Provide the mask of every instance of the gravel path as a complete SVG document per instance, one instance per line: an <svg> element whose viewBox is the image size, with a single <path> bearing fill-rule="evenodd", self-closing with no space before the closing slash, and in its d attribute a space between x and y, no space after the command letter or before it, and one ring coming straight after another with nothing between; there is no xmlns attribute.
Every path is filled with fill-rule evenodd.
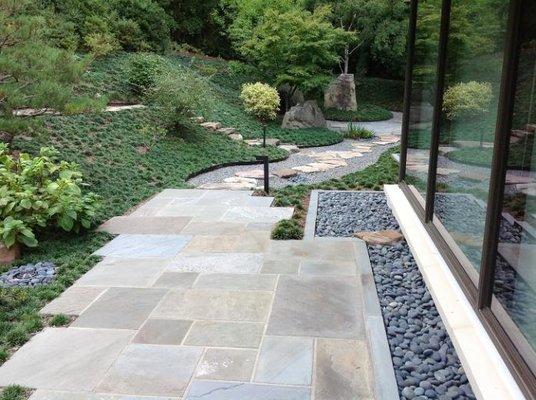
<svg viewBox="0 0 536 400"><path fill-rule="evenodd" d="M368 246L370 259L387 333L393 364L401 400L425 400L430 399L453 400L466 400L475 398L455 350L411 252L406 242L401 242L393 245L383 246ZM379 192L324 192L319 195L319 203L316 230L317 236L350 236L354 231L367 230L398 229L398 225L387 204L384 193Z"/></svg>
<svg viewBox="0 0 536 400"><path fill-rule="evenodd" d="M320 182L339 177L362 169L375 163L383 152L394 145L374 145L370 153L363 153L363 157L357 157L345 160L348 165L331 169L326 171L313 173L298 173L298 175L289 179L283 179L275 177L270 177L270 187L277 188L292 185L314 183ZM316 162L317 160L307 155L311 152L340 151L346 151L353 150L352 143L368 144L379 139L375 138L367 140L345 140L342 142L334 145L303 149L298 153L293 153L286 160L274 163L270 163L270 171L286 168L290 168ZM261 169L262 165L249 165L245 166L235 166L222 168L199 175L189 180L188 183L197 186L208 183L216 183L223 182L224 178L234 177L236 172L257 169Z"/></svg>

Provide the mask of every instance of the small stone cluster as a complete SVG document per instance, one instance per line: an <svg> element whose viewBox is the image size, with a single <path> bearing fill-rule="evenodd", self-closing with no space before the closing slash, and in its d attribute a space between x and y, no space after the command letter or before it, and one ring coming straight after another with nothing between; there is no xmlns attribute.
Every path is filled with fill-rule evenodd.
<svg viewBox="0 0 536 400"><path fill-rule="evenodd" d="M12 269L0 275L0 287L30 287L47 284L53 281L57 274L57 268L55 264L51 262L39 262L35 264L26 264Z"/></svg>

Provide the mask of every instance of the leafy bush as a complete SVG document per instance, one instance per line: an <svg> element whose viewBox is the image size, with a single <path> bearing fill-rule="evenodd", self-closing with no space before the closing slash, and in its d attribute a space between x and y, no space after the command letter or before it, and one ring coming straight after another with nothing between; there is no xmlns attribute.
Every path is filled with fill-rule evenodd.
<svg viewBox="0 0 536 400"><path fill-rule="evenodd" d="M344 133L344 137L350 139L368 139L373 137L374 136L374 132L367 129L359 126L355 126L351 121L348 125L348 130Z"/></svg>
<svg viewBox="0 0 536 400"><path fill-rule="evenodd" d="M29 390L19 386L11 385L13 386L8 386L3 389L0 395L0 400L23 400L27 399L31 392Z"/></svg>
<svg viewBox="0 0 536 400"><path fill-rule="evenodd" d="M444 94L443 103L443 109L448 119L454 119L462 117L474 117L486 113L489 109L492 98L492 88L491 84L487 82L482 82L471 81L466 83L459 83L448 88Z"/></svg>
<svg viewBox="0 0 536 400"><path fill-rule="evenodd" d="M371 77L356 77L356 90L360 98L362 93L365 96L367 104L375 105L391 111L403 111L404 84L404 80L396 80Z"/></svg>
<svg viewBox="0 0 536 400"><path fill-rule="evenodd" d="M358 122L363 121L379 121L391 119L393 115L390 111L381 107L370 104L359 104L356 111L349 111L329 108L324 110L324 117L329 120Z"/></svg>
<svg viewBox="0 0 536 400"><path fill-rule="evenodd" d="M262 121L274 120L277 116L277 112L280 104L280 98L277 90L269 85L258 82L256 83L251 83L243 85L240 97L243 101L246 112L252 115Z"/></svg>
<svg viewBox="0 0 536 400"><path fill-rule="evenodd" d="M165 68L165 61L158 55L147 53L138 53L132 55L129 59L127 69L128 81L135 93L140 94L144 93L148 88L154 85L158 76L164 72Z"/></svg>
<svg viewBox="0 0 536 400"><path fill-rule="evenodd" d="M301 240L303 237L303 229L295 219L289 219L285 220L282 220L278 222L271 235L272 239L277 240Z"/></svg>
<svg viewBox="0 0 536 400"><path fill-rule="evenodd" d="M37 246L36 230L48 227L78 232L82 228L88 229L94 220L95 212L99 204L99 198L94 193L82 194L81 186L83 185L82 176L76 164L57 160L58 153L52 148L42 148L38 156L34 157L23 152L16 158L8 153L8 146L3 143L0 147L0 180L2 184L0 188L0 239L8 248L19 242L31 248Z"/></svg>

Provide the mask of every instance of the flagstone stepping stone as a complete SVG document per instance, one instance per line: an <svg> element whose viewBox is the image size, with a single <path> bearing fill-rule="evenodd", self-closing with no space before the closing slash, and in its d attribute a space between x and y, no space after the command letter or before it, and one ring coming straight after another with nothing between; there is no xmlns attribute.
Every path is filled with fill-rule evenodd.
<svg viewBox="0 0 536 400"><path fill-rule="evenodd" d="M516 185L516 190L528 196L536 196L536 184L525 184L521 185Z"/></svg>
<svg viewBox="0 0 536 400"><path fill-rule="evenodd" d="M218 122L204 122L199 125L209 130L216 131L221 128L222 128L222 124Z"/></svg>
<svg viewBox="0 0 536 400"><path fill-rule="evenodd" d="M196 123L200 124L205 122L205 118L201 116L196 116L198 117L193 117L193 119Z"/></svg>
<svg viewBox="0 0 536 400"><path fill-rule="evenodd" d="M256 169L252 170L244 171L239 171L235 173L235 176L243 178L260 179L264 179L264 170L260 169Z"/></svg>
<svg viewBox="0 0 536 400"><path fill-rule="evenodd" d="M391 142L377 141L372 142L377 145L383 145L381 146L392 144Z"/></svg>
<svg viewBox="0 0 536 400"><path fill-rule="evenodd" d="M393 230L384 230L380 231L369 231L357 232L353 235L363 240L368 244L375 245L387 245L392 244L404 239L404 237L399 231Z"/></svg>
<svg viewBox="0 0 536 400"><path fill-rule="evenodd" d="M460 148L449 146L440 146L438 150L440 155L445 155L451 152L458 150Z"/></svg>
<svg viewBox="0 0 536 400"><path fill-rule="evenodd" d="M284 169L280 169L273 171L273 175L278 177L281 178L286 179L297 175L298 174L297 171L290 168L282 168Z"/></svg>
<svg viewBox="0 0 536 400"><path fill-rule="evenodd" d="M274 138L266 138L266 145L269 146L276 146L280 145L280 139ZM263 140L261 139L253 139L252 140L248 140L244 141L249 145L252 146L262 146L263 144Z"/></svg>
<svg viewBox="0 0 536 400"><path fill-rule="evenodd" d="M233 134L228 135L228 138L234 141L241 141L243 140L243 136L241 134L237 133L233 133Z"/></svg>
<svg viewBox="0 0 536 400"><path fill-rule="evenodd" d="M469 170L464 170L459 173L459 177L463 179L475 181L480 181L489 178L489 176L477 170L471 169L467 169Z"/></svg>
<svg viewBox="0 0 536 400"><path fill-rule="evenodd" d="M311 400L310 388L306 387L279 386L273 385L258 384L235 382L200 380L196 380L192 384L188 393L184 400L195 400L199 399L208 400L236 400L240 399L269 400Z"/></svg>
<svg viewBox="0 0 536 400"><path fill-rule="evenodd" d="M428 171L428 166L424 164L416 164L410 163L406 165L406 168L409 170L417 172L423 172L423 173Z"/></svg>
<svg viewBox="0 0 536 400"><path fill-rule="evenodd" d="M460 172L460 170L455 169L438 167L436 170L438 175L442 175L442 176L454 174L459 174Z"/></svg>
<svg viewBox="0 0 536 400"><path fill-rule="evenodd" d="M225 127L217 129L217 132L225 135L229 135L234 134L237 132L236 128L228 127Z"/></svg>
<svg viewBox="0 0 536 400"><path fill-rule="evenodd" d="M342 159L338 159L337 158L333 159L322 159L322 163L333 165L335 167L347 166L348 165L347 162Z"/></svg>
<svg viewBox="0 0 536 400"><path fill-rule="evenodd" d="M370 146L366 146L353 144L352 147L354 147L358 152L363 153L368 153L372 151L372 147Z"/></svg>
<svg viewBox="0 0 536 400"><path fill-rule="evenodd" d="M380 136L380 138L382 142L395 143L400 141L400 136L396 135L382 135L384 136Z"/></svg>
<svg viewBox="0 0 536 400"><path fill-rule="evenodd" d="M305 166L301 166L293 167L294 170L306 173L310 173L317 172L319 171L315 168L309 165L303 165Z"/></svg>
<svg viewBox="0 0 536 400"><path fill-rule="evenodd" d="M481 147L486 148L493 148L493 144L492 142L488 142L472 141L460 140L456 140L452 142L455 146L465 148L477 148Z"/></svg>
<svg viewBox="0 0 536 400"><path fill-rule="evenodd" d="M238 322L199 321L195 321L192 326L184 342L185 345L192 346L220 347L243 348L251 348L256 349L259 347L264 330L264 323Z"/></svg>
<svg viewBox="0 0 536 400"><path fill-rule="evenodd" d="M298 146L297 145L289 144L280 144L278 147L291 153L298 153L300 150Z"/></svg>
<svg viewBox="0 0 536 400"><path fill-rule="evenodd" d="M239 349L226 349L208 348L203 358L196 371L196 378L202 379L225 380L248 382L250 381L257 356L257 350Z"/></svg>
<svg viewBox="0 0 536 400"><path fill-rule="evenodd" d="M506 184L524 184L531 183L536 181L536 177L529 175L522 175L514 173L508 172L507 171L506 178Z"/></svg>
<svg viewBox="0 0 536 400"><path fill-rule="evenodd" d="M315 169L314 170L313 172L323 172L331 169L336 168L336 166L331 164L324 163L318 162L314 162L316 163L311 163L307 165L311 167Z"/></svg>

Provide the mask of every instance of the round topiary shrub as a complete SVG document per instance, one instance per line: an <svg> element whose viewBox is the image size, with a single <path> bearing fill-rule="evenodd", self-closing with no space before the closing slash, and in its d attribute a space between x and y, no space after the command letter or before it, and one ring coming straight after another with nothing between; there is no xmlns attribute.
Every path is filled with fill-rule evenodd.
<svg viewBox="0 0 536 400"><path fill-rule="evenodd" d="M486 82L481 82L472 81L465 83L459 83L452 86L447 89L444 95L443 102L443 109L446 115L449 120L466 117L475 117L487 112L490 106L492 98L492 87L490 83Z"/></svg>
<svg viewBox="0 0 536 400"><path fill-rule="evenodd" d="M243 85L240 97L244 104L245 111L253 116L263 122L274 120L277 116L277 112L279 108L280 98L276 89L267 84L258 82L256 83L249 83Z"/></svg>

